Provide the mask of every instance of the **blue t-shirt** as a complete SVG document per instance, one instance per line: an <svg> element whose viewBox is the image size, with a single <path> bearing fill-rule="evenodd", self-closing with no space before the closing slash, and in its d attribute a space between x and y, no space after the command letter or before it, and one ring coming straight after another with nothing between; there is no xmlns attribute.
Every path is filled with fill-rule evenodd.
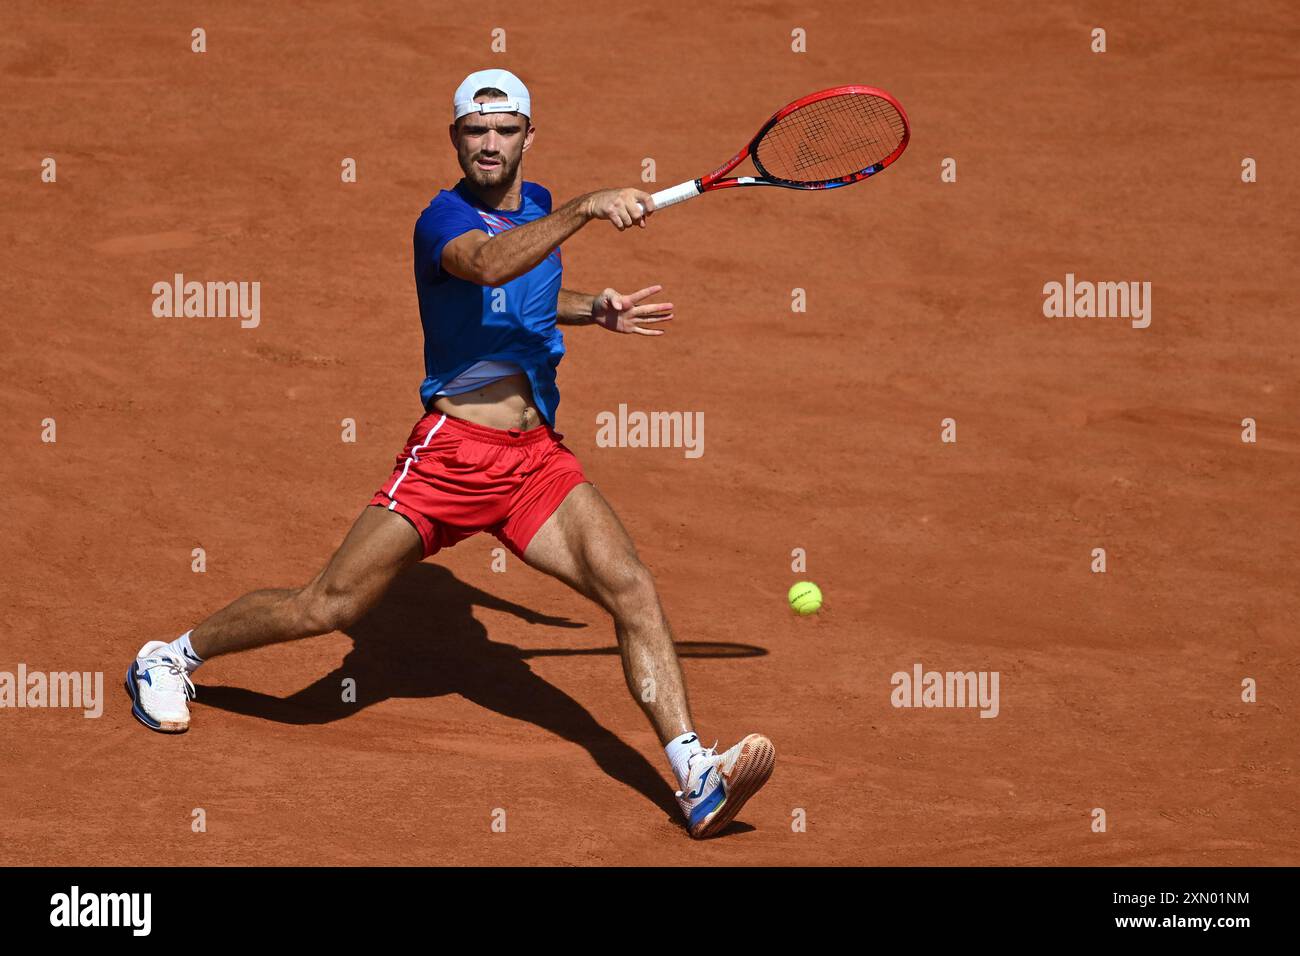
<svg viewBox="0 0 1300 956"><path fill-rule="evenodd" d="M551 213L551 196L546 189L532 182L523 182L521 205L517 210L498 210L488 207L470 192L462 179L452 190L441 190L419 217L414 230L414 270L424 335L425 377L419 392L426 409L436 393L474 363L490 360L516 362L528 375L539 412L553 427L560 397L556 383L556 370L565 350L563 337L556 325L558 295L561 287L562 264L558 248L531 270L499 287L484 287L446 273L441 266L442 249L451 240L473 229L495 235Z"/></svg>

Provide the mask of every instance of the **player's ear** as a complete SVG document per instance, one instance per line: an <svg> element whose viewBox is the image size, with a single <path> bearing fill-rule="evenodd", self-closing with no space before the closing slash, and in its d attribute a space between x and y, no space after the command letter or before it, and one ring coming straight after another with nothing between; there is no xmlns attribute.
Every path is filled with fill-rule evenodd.
<svg viewBox="0 0 1300 956"><path fill-rule="evenodd" d="M454 122L448 127L450 140L453 146L458 148L457 124Z"/></svg>
<svg viewBox="0 0 1300 956"><path fill-rule="evenodd" d="M522 149L526 151L530 148L535 132L535 128L530 122L527 129Z"/></svg>

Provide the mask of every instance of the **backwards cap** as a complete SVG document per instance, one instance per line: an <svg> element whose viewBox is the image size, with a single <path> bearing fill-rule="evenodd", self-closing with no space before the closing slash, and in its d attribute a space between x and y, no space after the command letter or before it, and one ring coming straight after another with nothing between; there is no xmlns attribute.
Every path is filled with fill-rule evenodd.
<svg viewBox="0 0 1300 956"><path fill-rule="evenodd" d="M489 69L471 73L458 87L453 97L454 121L470 113L518 112L531 118L532 113L530 93L524 83L511 72L501 69ZM507 100L488 103L476 103L473 98L481 90L489 88L500 89L506 96Z"/></svg>

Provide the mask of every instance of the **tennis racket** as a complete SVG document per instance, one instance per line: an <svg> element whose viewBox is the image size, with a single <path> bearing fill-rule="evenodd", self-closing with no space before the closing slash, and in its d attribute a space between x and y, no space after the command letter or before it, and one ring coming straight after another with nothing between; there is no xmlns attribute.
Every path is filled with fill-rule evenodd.
<svg viewBox="0 0 1300 956"><path fill-rule="evenodd" d="M911 134L904 109L894 97L879 89L863 86L840 86L804 96L775 113L744 148L718 169L704 176L657 192L652 197L657 210L708 192L738 186L772 186L808 190L831 189L860 182L889 166L903 153ZM759 175L724 178L747 158L751 159Z"/></svg>

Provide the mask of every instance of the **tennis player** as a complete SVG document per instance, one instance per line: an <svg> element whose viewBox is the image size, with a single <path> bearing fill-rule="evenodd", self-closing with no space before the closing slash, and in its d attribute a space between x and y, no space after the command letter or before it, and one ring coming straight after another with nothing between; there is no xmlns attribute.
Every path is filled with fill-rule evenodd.
<svg viewBox="0 0 1300 956"><path fill-rule="evenodd" d="M595 296L562 288L561 244L590 221L606 220L619 230L645 225L654 208L650 195L634 187L586 193L554 209L548 190L523 178L522 161L534 138L530 92L518 78L504 69L471 73L455 92L450 137L465 177L433 198L414 226L414 272L424 333L425 378L420 389L424 410L389 476L323 569L303 588L248 593L171 642L151 641L142 647L125 678L135 717L152 729L170 734L188 730L193 671L213 657L345 629L374 605L404 568L481 531L490 532L530 566L558 578L606 609L613 618L627 686L655 728L679 787L677 795L690 835L702 838L721 832L772 773L776 754L770 739L753 733L723 753L703 746L696 732L671 631L654 583L624 528L553 427L560 398L555 373L566 349L558 325L596 325L619 334L658 335L673 313L670 302L647 302L662 290L656 284L627 295L608 288Z"/></svg>

